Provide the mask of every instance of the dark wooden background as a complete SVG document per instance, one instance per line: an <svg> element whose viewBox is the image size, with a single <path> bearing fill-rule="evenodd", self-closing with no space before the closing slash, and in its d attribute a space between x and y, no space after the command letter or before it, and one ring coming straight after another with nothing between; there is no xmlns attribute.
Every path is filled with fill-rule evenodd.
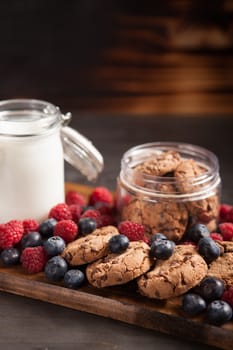
<svg viewBox="0 0 233 350"><path fill-rule="evenodd" d="M0 5L0 99L20 97L32 97L48 100L67 109L88 112L113 114L126 113L136 115L146 114L159 115L163 114L202 115L223 114L232 115L233 111L232 93L233 83L232 45L233 41L233 0L175 0L171 1L155 0L48 0L35 1L31 0L1 0Z"/></svg>

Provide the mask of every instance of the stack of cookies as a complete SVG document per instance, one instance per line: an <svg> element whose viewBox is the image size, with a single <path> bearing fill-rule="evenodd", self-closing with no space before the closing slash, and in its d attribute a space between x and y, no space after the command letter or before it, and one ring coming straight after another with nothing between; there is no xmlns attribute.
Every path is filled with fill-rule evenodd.
<svg viewBox="0 0 233 350"><path fill-rule="evenodd" d="M132 168L132 178L129 180L130 184L130 189L127 193L128 197L126 202L122 197L126 190L127 185L119 185L119 204L119 209L122 220L128 220L145 225L148 236L157 232L162 232L170 239L176 242L180 241L191 221L205 224L211 232L215 230L217 225L219 206L219 185L218 180L214 181L214 175L211 170L205 164L191 158L184 158L177 151L169 150L150 157Z"/></svg>
<svg viewBox="0 0 233 350"><path fill-rule="evenodd" d="M204 258L198 253L196 248L192 244L182 245L175 245L172 255L167 260L151 258L150 247L147 243L140 241L130 242L126 250L119 254L111 252L109 248L109 240L120 233L115 226L105 226L94 231L89 235L80 238L68 244L61 256L72 266L87 265L86 274L89 283L95 287L100 288L117 285L124 284L135 279L137 279L138 289L141 294L150 298L159 299L167 299L184 294L191 289L199 284L204 277L208 275L221 278L227 286L233 285L233 242L218 242L222 255L208 265Z"/></svg>
<svg viewBox="0 0 233 350"><path fill-rule="evenodd" d="M86 275L89 282L92 285L99 288L122 284L126 283L140 276L149 270L152 263L149 254L150 249L148 245L141 241L130 242L128 248L121 254L114 254L109 251L109 241L111 237L120 234L115 226L106 226L96 230L87 236L80 238L68 245L63 252L62 255L71 267L72 266L87 264Z"/></svg>

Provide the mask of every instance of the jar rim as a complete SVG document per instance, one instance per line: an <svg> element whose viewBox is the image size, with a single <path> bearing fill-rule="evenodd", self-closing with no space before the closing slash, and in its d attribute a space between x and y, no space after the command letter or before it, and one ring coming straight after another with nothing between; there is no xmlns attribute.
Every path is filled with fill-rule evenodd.
<svg viewBox="0 0 233 350"><path fill-rule="evenodd" d="M202 147L191 144L180 142L152 142L139 145L131 148L123 154L121 165L121 172L120 177L125 186L129 186L132 190L139 191L145 194L160 196L168 198L174 197L184 199L191 194L194 196L201 196L206 190L206 188L211 188L219 183L219 167L218 158L210 151ZM198 157L200 159L199 163L206 168L205 172L199 175L187 177L184 180L173 177L158 176L146 174L141 172L135 172L135 167L141 163L149 159L154 155L160 154L164 151L168 151L171 150L179 152L183 158L189 159ZM155 185L159 184L168 185L176 185L183 182L184 181L190 185L190 192L186 193L181 193L177 192L171 193L165 193L162 191L155 191ZM140 185L141 179L143 185Z"/></svg>
<svg viewBox="0 0 233 350"><path fill-rule="evenodd" d="M35 99L11 99L7 100L0 101L0 136L7 137L15 137L19 138L26 137L36 136L47 133L52 129L56 128L62 121L62 117L59 108L49 102Z"/></svg>
<svg viewBox="0 0 233 350"><path fill-rule="evenodd" d="M169 142L163 141L165 142L156 142L146 143L139 145L133 147L126 151L123 155L121 163L122 169L126 169L132 160L132 154L136 152L138 156L140 151L142 151L150 149L154 150L156 149L162 151L167 150L165 151L173 150L177 151L181 153L186 153L193 156L198 155L202 157L203 159L207 159L211 161L211 168L207 168L207 172L203 174L198 175L194 176L190 176L189 179L194 179L202 181L206 176L210 175L214 172L219 172L219 163L217 158L215 154L207 149L203 147L191 144L180 142ZM175 180L174 178L168 177L151 175L142 173L144 178L150 180L155 180L167 182ZM149 159L153 155L147 155L146 158Z"/></svg>

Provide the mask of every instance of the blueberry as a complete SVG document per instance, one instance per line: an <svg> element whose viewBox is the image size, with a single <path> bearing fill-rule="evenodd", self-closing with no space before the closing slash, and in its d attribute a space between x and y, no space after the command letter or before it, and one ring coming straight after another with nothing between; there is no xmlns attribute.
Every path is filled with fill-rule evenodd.
<svg viewBox="0 0 233 350"><path fill-rule="evenodd" d="M55 226L57 222L58 221L53 218L50 218L40 224L39 229L39 231L42 236L47 238L53 235L53 231Z"/></svg>
<svg viewBox="0 0 233 350"><path fill-rule="evenodd" d="M64 285L69 288L74 289L80 287L83 283L85 279L85 275L84 274L81 270L75 269L71 269L66 272L64 276Z"/></svg>
<svg viewBox="0 0 233 350"><path fill-rule="evenodd" d="M160 240L156 240L152 243L150 251L150 256L154 258L161 259L167 259L172 255L174 250L175 244L174 242L166 239L158 239Z"/></svg>
<svg viewBox="0 0 233 350"><path fill-rule="evenodd" d="M81 218L78 223L78 226L80 234L88 234L92 232L97 228L97 224L95 220L93 218L85 217L83 218Z"/></svg>
<svg viewBox="0 0 233 350"><path fill-rule="evenodd" d="M66 245L65 241L59 236L51 236L53 237L49 237L44 243L44 247L49 256L53 256L58 255L63 252L64 248L65 250Z"/></svg>
<svg viewBox="0 0 233 350"><path fill-rule="evenodd" d="M19 262L20 256L19 250L15 248L7 248L3 250L0 255L0 259L3 263L3 264L8 266L17 264Z"/></svg>
<svg viewBox="0 0 233 350"><path fill-rule="evenodd" d="M207 302L212 301L218 299L220 299L224 291L224 282L220 279L215 277L207 276L201 282L198 288L198 294L200 294Z"/></svg>
<svg viewBox="0 0 233 350"><path fill-rule="evenodd" d="M206 303L204 299L200 296L198 294L192 293L187 293L189 294L185 294L183 298L182 303L183 310L189 314L189 315L194 316L199 314L205 310L206 308Z"/></svg>
<svg viewBox="0 0 233 350"><path fill-rule="evenodd" d="M150 238L149 243L150 246L154 241L159 240L167 240L167 238L164 234L160 233L155 233L157 234L153 234Z"/></svg>
<svg viewBox="0 0 233 350"><path fill-rule="evenodd" d="M206 315L208 323L219 326L225 323L231 319L233 314L231 306L226 302L221 300L215 300L210 303L207 308L207 312Z"/></svg>
<svg viewBox="0 0 233 350"><path fill-rule="evenodd" d="M122 234L118 234L120 235L116 235L110 238L109 243L109 248L112 253L121 253L125 251L128 247L129 245L129 241L128 237Z"/></svg>
<svg viewBox="0 0 233 350"><path fill-rule="evenodd" d="M46 264L45 267L44 271L47 278L52 281L57 281L61 280L64 276L68 269L68 266L66 260L59 256L55 256L51 258L50 258Z"/></svg>
<svg viewBox="0 0 233 350"><path fill-rule="evenodd" d="M209 237L210 235L210 233L207 227L203 224L201 224L197 223L193 225L188 229L187 234L188 239L190 239L192 241L197 243L201 238Z"/></svg>
<svg viewBox="0 0 233 350"><path fill-rule="evenodd" d="M203 256L203 257L208 264L210 263L219 257L221 252L220 248L214 240L209 237L204 237L206 238L201 238L198 243L198 251L201 256Z"/></svg>
<svg viewBox="0 0 233 350"><path fill-rule="evenodd" d="M22 249L24 249L28 247L34 247L42 245L42 238L40 233L35 231L36 232L29 232L28 234L24 235L21 241L21 245Z"/></svg>

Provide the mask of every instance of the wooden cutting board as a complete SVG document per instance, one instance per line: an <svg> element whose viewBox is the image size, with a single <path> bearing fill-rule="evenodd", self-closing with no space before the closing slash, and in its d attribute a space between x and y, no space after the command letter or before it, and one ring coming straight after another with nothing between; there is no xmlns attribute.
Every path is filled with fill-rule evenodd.
<svg viewBox="0 0 233 350"><path fill-rule="evenodd" d="M233 349L233 321L228 323L221 327L217 327L209 325L200 317L191 318L186 317L181 308L181 298L175 298L166 302L151 300L140 295L137 291L136 283L134 282L121 286L101 289L97 289L86 284L77 290L73 290L63 287L61 283L52 283L47 281L43 273L35 274L31 275L26 273L20 265L15 267L0 267L0 290L3 291L59 305L113 319L136 325L142 327L155 330L189 340L197 341L224 349L229 350ZM84 186L71 184L66 184L66 190L74 189L87 196L91 192L92 188Z"/></svg>

